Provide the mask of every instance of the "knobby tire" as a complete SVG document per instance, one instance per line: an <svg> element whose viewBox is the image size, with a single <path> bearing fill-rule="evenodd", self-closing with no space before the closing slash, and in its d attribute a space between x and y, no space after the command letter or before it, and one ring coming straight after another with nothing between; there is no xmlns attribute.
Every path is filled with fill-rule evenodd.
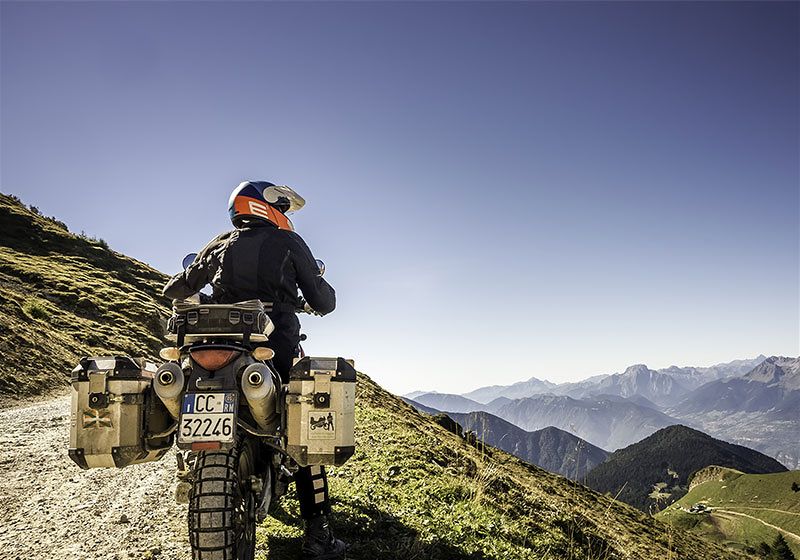
<svg viewBox="0 0 800 560"><path fill-rule="evenodd" d="M253 560L255 551L255 498L249 488L250 476L254 474L255 454L251 442L243 438L230 451L207 451L198 453L195 464L192 488L190 494L188 518L190 544L193 560Z"/></svg>

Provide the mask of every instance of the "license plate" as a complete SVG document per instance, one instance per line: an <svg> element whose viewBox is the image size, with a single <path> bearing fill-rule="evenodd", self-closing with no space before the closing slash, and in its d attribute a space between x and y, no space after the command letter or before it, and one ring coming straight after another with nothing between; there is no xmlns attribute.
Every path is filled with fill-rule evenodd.
<svg viewBox="0 0 800 560"><path fill-rule="evenodd" d="M236 392L226 393L191 393L185 395L181 412L178 442L184 444L211 441L225 443L233 442L236 420L237 400L238 396Z"/></svg>

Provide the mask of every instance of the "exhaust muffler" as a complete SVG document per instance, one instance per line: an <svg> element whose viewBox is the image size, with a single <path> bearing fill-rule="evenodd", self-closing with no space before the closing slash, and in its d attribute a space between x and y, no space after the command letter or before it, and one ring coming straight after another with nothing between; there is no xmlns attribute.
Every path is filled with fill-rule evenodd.
<svg viewBox="0 0 800 560"><path fill-rule="evenodd" d="M183 372L179 364L174 362L169 362L164 364L157 370L153 385L156 394L166 407L172 417L176 420L179 418L181 405L180 398L184 388L185 381Z"/></svg>
<svg viewBox="0 0 800 560"><path fill-rule="evenodd" d="M268 430L272 427L277 419L276 414L276 400L277 390L272 373L266 365L259 363L249 365L243 372L241 380L242 389L253 417L261 429Z"/></svg>

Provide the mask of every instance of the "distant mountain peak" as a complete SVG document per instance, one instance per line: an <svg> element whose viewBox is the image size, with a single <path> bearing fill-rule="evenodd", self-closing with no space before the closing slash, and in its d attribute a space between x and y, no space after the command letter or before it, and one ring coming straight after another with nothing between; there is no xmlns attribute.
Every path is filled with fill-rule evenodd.
<svg viewBox="0 0 800 560"><path fill-rule="evenodd" d="M777 385L790 390L796 390L800 389L800 358L795 358L779 356L773 356L766 359L749 373L744 376L744 380L765 383L768 385Z"/></svg>
<svg viewBox="0 0 800 560"><path fill-rule="evenodd" d="M624 373L634 372L645 371L651 371L646 364L634 364L626 368L626 369Z"/></svg>

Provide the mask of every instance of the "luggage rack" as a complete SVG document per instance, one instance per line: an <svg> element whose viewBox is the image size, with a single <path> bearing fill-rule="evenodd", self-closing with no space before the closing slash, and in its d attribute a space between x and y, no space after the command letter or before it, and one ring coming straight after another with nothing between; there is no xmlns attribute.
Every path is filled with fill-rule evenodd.
<svg viewBox="0 0 800 560"><path fill-rule="evenodd" d="M245 345L251 342L265 342L274 330L274 325L266 313L263 303L257 299L231 304L199 304L188 302L176 302L173 308L173 313L168 322L168 333L166 338L180 346L189 343L214 339L227 339L242 340Z"/></svg>

